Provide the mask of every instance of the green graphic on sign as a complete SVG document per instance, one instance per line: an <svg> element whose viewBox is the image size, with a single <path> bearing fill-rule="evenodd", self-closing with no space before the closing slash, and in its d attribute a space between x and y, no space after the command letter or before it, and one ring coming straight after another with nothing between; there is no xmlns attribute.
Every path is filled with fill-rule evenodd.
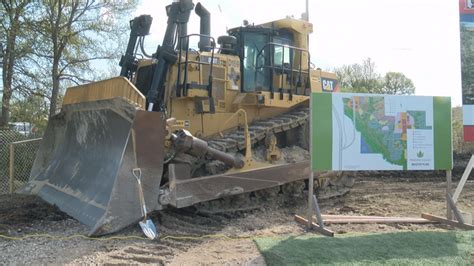
<svg viewBox="0 0 474 266"><path fill-rule="evenodd" d="M312 93L312 168L317 171L334 170L415 170L452 169L451 119L451 105L449 97L404 96L335 93L337 94Z"/></svg>

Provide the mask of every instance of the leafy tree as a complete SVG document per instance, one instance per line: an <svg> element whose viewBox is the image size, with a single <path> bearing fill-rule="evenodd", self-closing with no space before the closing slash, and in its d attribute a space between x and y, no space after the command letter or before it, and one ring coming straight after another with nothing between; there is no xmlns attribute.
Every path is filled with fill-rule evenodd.
<svg viewBox="0 0 474 266"><path fill-rule="evenodd" d="M370 58L366 58L361 64L356 63L351 65L345 65L339 68L335 69L340 84L344 91L356 92L363 93L374 93L380 86L380 74L377 73L375 64Z"/></svg>
<svg viewBox="0 0 474 266"><path fill-rule="evenodd" d="M29 31L26 25L29 23L27 15L32 5L32 0L24 0L12 1L2 0L0 7L0 14L2 18L0 21L0 56L2 60L2 84L3 88L2 99L2 104L0 120L0 128L8 126L10 111L10 104L15 86L15 69L18 65L18 61L28 53L31 52L31 46L28 40Z"/></svg>
<svg viewBox="0 0 474 266"><path fill-rule="evenodd" d="M49 113L50 117L56 113L58 105L58 100L61 90L61 82L66 81L75 84L79 84L95 80L95 72L92 68L90 63L95 60L108 60L116 58L120 55L119 38L127 36L124 22L120 27L122 17L129 17L131 11L137 4L138 0L122 1L72 0L43 0L40 10L42 16L34 28L39 36L34 56L30 58L30 63L37 66L30 75L36 77L37 84L41 84L44 89L36 91L46 92L50 102Z"/></svg>
<svg viewBox="0 0 474 266"><path fill-rule="evenodd" d="M415 90L415 87L412 81L403 74L399 72L387 72L384 77L382 85L383 85L380 89L379 93L385 94L389 94L408 95L414 94Z"/></svg>
<svg viewBox="0 0 474 266"><path fill-rule="evenodd" d="M19 98L33 96L42 97L49 103L49 115L55 114L65 86L75 85L95 80L104 74L92 68L92 60L105 60L104 64L113 59L117 59L123 49L123 41L128 35L128 21L131 12L139 0L115 1L81 0L1 0L0 11L0 57L2 61L2 106L0 116L0 127L7 126L10 119L10 104L15 93L21 94Z"/></svg>
<svg viewBox="0 0 474 266"><path fill-rule="evenodd" d="M334 70L340 83L343 92L368 93L391 94L413 94L415 91L415 87L412 81L402 73L396 72L388 72L383 76L376 72L376 67L374 62L369 57L360 64L357 63L349 65L345 65Z"/></svg>

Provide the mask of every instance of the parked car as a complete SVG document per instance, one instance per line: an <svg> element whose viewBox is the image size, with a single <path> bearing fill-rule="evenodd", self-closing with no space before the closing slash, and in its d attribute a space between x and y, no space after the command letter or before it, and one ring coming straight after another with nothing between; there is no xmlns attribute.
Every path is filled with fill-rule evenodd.
<svg viewBox="0 0 474 266"><path fill-rule="evenodd" d="M13 123L9 123L10 127L10 129L19 133L25 136L27 136L35 132L36 130L35 126L32 124L28 122L11 122Z"/></svg>

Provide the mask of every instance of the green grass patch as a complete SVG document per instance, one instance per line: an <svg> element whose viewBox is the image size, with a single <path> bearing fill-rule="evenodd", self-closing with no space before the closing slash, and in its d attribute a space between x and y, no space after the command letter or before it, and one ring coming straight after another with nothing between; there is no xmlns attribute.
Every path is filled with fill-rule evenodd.
<svg viewBox="0 0 474 266"><path fill-rule="evenodd" d="M268 265L306 265L313 264L317 265L324 264L351 265L378 265L382 264L389 265L471 265L471 254L474 250L473 245L473 233L457 231L443 232L423 231L421 232L403 232L376 234L356 234L339 235L333 238L316 235L278 237L264 238L258 238L254 240Z"/></svg>

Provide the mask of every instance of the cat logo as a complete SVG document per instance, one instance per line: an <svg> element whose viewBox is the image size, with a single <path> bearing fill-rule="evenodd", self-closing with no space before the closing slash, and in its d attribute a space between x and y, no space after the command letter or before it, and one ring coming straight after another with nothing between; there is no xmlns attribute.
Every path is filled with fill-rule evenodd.
<svg viewBox="0 0 474 266"><path fill-rule="evenodd" d="M339 91L339 85L337 80L333 79L325 78L321 78L322 86L322 91L327 92L335 92Z"/></svg>

